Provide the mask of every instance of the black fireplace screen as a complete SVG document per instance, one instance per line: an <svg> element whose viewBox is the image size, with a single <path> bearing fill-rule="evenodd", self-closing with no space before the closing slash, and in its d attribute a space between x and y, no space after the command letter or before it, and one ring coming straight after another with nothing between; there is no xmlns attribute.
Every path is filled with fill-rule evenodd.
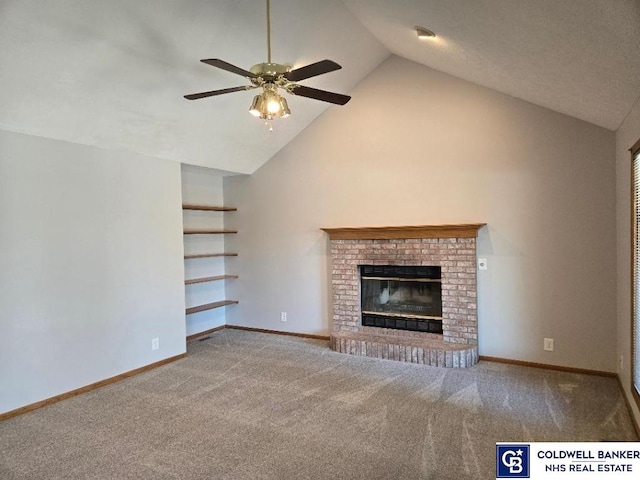
<svg viewBox="0 0 640 480"><path fill-rule="evenodd" d="M441 268L437 266L415 266L359 265L361 284L361 302L362 324L367 326L427 332L442 334Z"/></svg>

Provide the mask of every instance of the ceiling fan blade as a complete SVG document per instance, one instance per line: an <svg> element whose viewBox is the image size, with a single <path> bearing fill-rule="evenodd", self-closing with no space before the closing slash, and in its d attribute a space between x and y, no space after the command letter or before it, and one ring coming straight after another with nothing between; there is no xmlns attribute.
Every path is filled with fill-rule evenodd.
<svg viewBox="0 0 640 480"><path fill-rule="evenodd" d="M330 60L323 60L318 62L292 70L284 74L283 76L290 81L295 82L337 70L342 68L340 65Z"/></svg>
<svg viewBox="0 0 640 480"><path fill-rule="evenodd" d="M342 105L346 104L352 97L345 95L308 87L300 85L296 85L291 91L292 94L335 104Z"/></svg>
<svg viewBox="0 0 640 480"><path fill-rule="evenodd" d="M218 59L202 59L201 62L205 63L212 66L249 78L256 78L256 75L251 72L238 67L222 60Z"/></svg>
<svg viewBox="0 0 640 480"><path fill-rule="evenodd" d="M240 91L253 89L257 87L247 85L247 86L234 87L230 88L216 90L205 92L193 94L186 95L183 97L189 100L193 100L213 96Z"/></svg>

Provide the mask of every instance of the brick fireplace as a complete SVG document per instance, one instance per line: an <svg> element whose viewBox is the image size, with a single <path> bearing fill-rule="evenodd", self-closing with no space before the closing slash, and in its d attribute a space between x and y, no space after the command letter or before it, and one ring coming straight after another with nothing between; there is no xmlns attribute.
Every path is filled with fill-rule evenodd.
<svg viewBox="0 0 640 480"><path fill-rule="evenodd" d="M323 228L329 235L331 244L333 305L331 348L339 352L444 367L468 367L478 362L476 240L478 231L484 224L346 228ZM432 328L403 329L408 322L401 320L402 328L395 327L397 314L391 314L394 328L368 325L384 325L384 321L372 322L369 314L365 326L363 321L360 271L366 266L385 266L375 271L393 272L395 266L409 266L411 271L425 267L437 268L441 272L439 280L421 280L441 282L441 316L406 315L412 326L424 322L441 322L441 333L434 333ZM373 312L381 316L386 314Z"/></svg>

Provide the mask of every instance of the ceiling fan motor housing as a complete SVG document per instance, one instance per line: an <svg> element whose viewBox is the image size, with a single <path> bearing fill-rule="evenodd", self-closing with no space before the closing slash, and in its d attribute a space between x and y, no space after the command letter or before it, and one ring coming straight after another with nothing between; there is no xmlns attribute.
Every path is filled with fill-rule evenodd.
<svg viewBox="0 0 640 480"><path fill-rule="evenodd" d="M253 65L250 69L251 73L261 77L276 77L290 71L292 67L285 65L274 63L258 63L260 64Z"/></svg>

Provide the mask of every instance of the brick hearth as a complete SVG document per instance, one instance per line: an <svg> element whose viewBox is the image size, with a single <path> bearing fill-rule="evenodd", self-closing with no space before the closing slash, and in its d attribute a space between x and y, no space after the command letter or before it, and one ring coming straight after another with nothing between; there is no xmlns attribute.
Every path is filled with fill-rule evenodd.
<svg viewBox="0 0 640 480"><path fill-rule="evenodd" d="M395 227L377 227L357 229L322 229L329 233L331 240L333 301L333 317L331 337L331 348L342 353L382 358L443 367L468 367L478 362L476 242L477 230L485 224L462 225ZM384 265L420 265L440 266L442 275L442 314L443 334L438 334L364 326L361 324L360 303L360 282L358 266L363 264Z"/></svg>

